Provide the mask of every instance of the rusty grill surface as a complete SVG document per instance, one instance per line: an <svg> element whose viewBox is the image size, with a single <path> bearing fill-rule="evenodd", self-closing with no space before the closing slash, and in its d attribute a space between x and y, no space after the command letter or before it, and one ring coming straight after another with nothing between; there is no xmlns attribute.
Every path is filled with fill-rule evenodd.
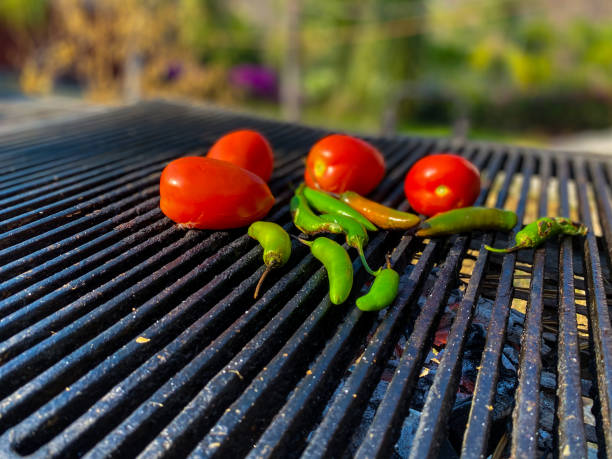
<svg viewBox="0 0 612 459"><path fill-rule="evenodd" d="M0 457L379 457L579 457L591 454L612 456L612 355L610 259L612 255L612 161L606 157L557 153L496 145L417 138L369 139L385 153L389 173L370 197L407 211L402 178L416 158L442 149L464 155L482 170L483 184L478 203L514 210L524 224L544 215L560 215L583 221L591 229L586 237L551 241L539 249L501 255L487 253L482 244L508 245L516 234L475 233L425 241L399 232L374 232L365 254L373 267L382 263L387 252L401 276L400 294L391 307L377 314L360 312L353 303L370 281L353 250L355 281L351 298L339 307L329 303L325 271L303 246L296 244L289 264L268 276L259 300L251 296L263 268L259 246L241 231L185 231L174 226L158 209L158 179L168 161L188 153L203 154L220 135L237 128L254 128L264 133L275 147L276 167L270 186L277 200L268 217L295 234L287 204L303 173L303 156L324 131L204 108L152 101L73 122L0 136Z"/></svg>

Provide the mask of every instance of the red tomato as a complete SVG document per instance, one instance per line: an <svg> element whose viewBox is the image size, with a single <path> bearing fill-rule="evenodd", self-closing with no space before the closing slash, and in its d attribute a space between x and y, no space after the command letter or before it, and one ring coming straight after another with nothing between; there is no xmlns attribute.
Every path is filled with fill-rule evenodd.
<svg viewBox="0 0 612 459"><path fill-rule="evenodd" d="M263 218L274 204L274 198L265 182L258 176L246 170L227 162L203 157L183 157L169 163L162 172L160 182L160 207L163 213L177 223L189 228L210 229L225 229L241 227Z"/></svg>
<svg viewBox="0 0 612 459"><path fill-rule="evenodd" d="M227 134L218 139L208 152L207 157L220 160L227 161L250 171L261 177L264 181L268 181L272 173L274 161L274 157L272 149L269 143L260 133L250 130L239 130Z"/></svg>
<svg viewBox="0 0 612 459"><path fill-rule="evenodd" d="M453 209L472 205L478 197L480 190L480 177L478 169L466 159L454 154L433 154L425 157L417 161L407 173L404 184L404 188L407 199L414 210L426 216L432 216L438 213Z"/></svg>
<svg viewBox="0 0 612 459"><path fill-rule="evenodd" d="M374 189L381 181L385 173L385 161L381 153L372 145L360 139L346 135L335 134L322 138L311 149L306 160L305 181L309 187L338 193L349 190L365 195Z"/></svg>

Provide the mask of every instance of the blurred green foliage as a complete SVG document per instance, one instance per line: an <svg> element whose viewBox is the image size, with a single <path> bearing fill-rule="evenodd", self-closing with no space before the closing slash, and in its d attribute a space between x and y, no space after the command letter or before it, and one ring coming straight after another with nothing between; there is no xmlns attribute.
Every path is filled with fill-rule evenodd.
<svg viewBox="0 0 612 459"><path fill-rule="evenodd" d="M0 0L0 21L4 26L16 28L24 28L42 25L45 20L48 8L48 0Z"/></svg>
<svg viewBox="0 0 612 459"><path fill-rule="evenodd" d="M346 0L301 0L301 68L305 119L321 124L377 128L389 113L396 113L397 126L449 125L460 118L469 118L474 128L553 132L608 126L612 117L612 8L598 15L594 0L585 0L581 14L562 14L571 2L556 3L543 0L364 0L357 2ZM228 69L246 63L256 64L282 72L286 32L284 28L285 0L140 0L146 4L170 4L176 13L179 37L172 37L202 65ZM51 0L0 0L0 21L14 28L28 28L44 24ZM239 98L242 103L275 113L273 103Z"/></svg>

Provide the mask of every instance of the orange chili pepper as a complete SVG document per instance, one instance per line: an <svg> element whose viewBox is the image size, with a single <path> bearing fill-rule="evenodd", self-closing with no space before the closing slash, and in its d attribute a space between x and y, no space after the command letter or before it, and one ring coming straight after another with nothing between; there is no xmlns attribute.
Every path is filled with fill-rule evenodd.
<svg viewBox="0 0 612 459"><path fill-rule="evenodd" d="M339 199L344 202L357 211L377 226L384 229L389 229L402 230L409 229L417 225L420 221L419 217L413 214L396 210L368 199L352 191L346 191L339 195Z"/></svg>

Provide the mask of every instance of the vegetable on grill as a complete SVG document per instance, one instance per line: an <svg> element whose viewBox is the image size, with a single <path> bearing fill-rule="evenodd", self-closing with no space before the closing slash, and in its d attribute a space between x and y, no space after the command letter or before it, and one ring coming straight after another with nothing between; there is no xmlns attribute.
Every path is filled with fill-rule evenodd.
<svg viewBox="0 0 612 459"><path fill-rule="evenodd" d="M266 182L268 182L272 173L274 164L274 156L272 148L269 143L263 135L256 131L244 129L231 132L218 139L210 149L206 157L226 161L250 171L259 176Z"/></svg>
<svg viewBox="0 0 612 459"><path fill-rule="evenodd" d="M452 154L434 154L423 157L414 164L408 172L405 178L404 187L405 195L411 206L415 211L429 217L441 212L473 205L480 193L480 175L478 169L473 164L463 157Z"/></svg>
<svg viewBox="0 0 612 459"><path fill-rule="evenodd" d="M387 258L387 268L381 270L374 280L370 289L367 293L356 300L356 304L359 309L363 311L377 311L383 309L392 303L397 295L399 286L399 274L391 268L389 260Z"/></svg>
<svg viewBox="0 0 612 459"><path fill-rule="evenodd" d="M291 254L291 241L287 232L278 224L271 222L258 221L250 225L248 231L248 235L258 241L263 248L263 259L266 269L259 280L254 293L254 298L257 298L261 286L265 278L272 269L280 267L287 263Z"/></svg>
<svg viewBox="0 0 612 459"><path fill-rule="evenodd" d="M242 227L264 218L274 204L275 200L268 186L259 176L228 162L204 157L183 157L170 162L163 170L160 180L160 208L165 215L184 228L192 228L216 230Z"/></svg>
<svg viewBox="0 0 612 459"><path fill-rule="evenodd" d="M352 288L353 278L353 270L351 260L348 254L344 248L333 240L323 237L319 237L313 241L299 240L310 247L313 256L323 263L328 275L329 287L329 296L332 303L337 305L343 303L348 297Z"/></svg>
<svg viewBox="0 0 612 459"><path fill-rule="evenodd" d="M361 223L353 219L353 218L337 214L324 214L319 217L326 221L335 223L341 226L346 236L346 241L349 246L354 248L357 250L365 270L372 275L377 275L369 266L365 258L363 247L367 244L368 240L367 232Z"/></svg>
<svg viewBox="0 0 612 459"><path fill-rule="evenodd" d="M473 207L466 207L464 208L456 209L438 214L424 221L416 233L417 236L427 237L447 235L477 230L485 230L508 231L516 225L517 221L517 215L513 212L495 208Z"/></svg>
<svg viewBox="0 0 612 459"><path fill-rule="evenodd" d="M338 214L350 217L358 221L369 231L377 231L377 228L365 217L347 204L325 193L308 187L303 187L303 193L308 203L318 211L322 213Z"/></svg>
<svg viewBox="0 0 612 459"><path fill-rule="evenodd" d="M290 202L290 209L292 216L294 225L302 232L309 235L325 232L338 234L343 232L342 227L336 223L323 220L312 211L303 193L304 186L302 183L295 192Z"/></svg>
<svg viewBox="0 0 612 459"><path fill-rule="evenodd" d="M377 148L362 139L346 135L332 134L321 139L313 145L306 159L304 178L307 185L312 188L339 193L349 189L366 195L377 186L385 174L385 161L383 156Z"/></svg>
<svg viewBox="0 0 612 459"><path fill-rule="evenodd" d="M512 252L524 248L534 248L551 238L558 235L566 235L573 236L580 235L585 236L589 229L583 224L573 222L567 218L559 217L543 217L527 225L515 235L515 245L511 247L501 249L492 247L485 245L486 249L493 252L502 253Z"/></svg>
<svg viewBox="0 0 612 459"><path fill-rule="evenodd" d="M389 230L404 230L412 228L417 225L420 221L419 217L413 214L401 211L388 207L366 198L355 192L351 191L347 191L339 194L339 199L357 211L378 227Z"/></svg>

